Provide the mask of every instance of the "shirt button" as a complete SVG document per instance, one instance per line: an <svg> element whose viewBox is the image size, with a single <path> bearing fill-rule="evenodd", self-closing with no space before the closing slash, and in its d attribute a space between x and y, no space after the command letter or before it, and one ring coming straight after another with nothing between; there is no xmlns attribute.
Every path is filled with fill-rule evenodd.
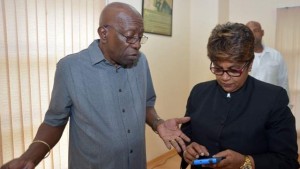
<svg viewBox="0 0 300 169"><path fill-rule="evenodd" d="M133 153L133 150L131 148L130 153Z"/></svg>
<svg viewBox="0 0 300 169"><path fill-rule="evenodd" d="M123 114L125 111L125 109L122 109Z"/></svg>
<svg viewBox="0 0 300 169"><path fill-rule="evenodd" d="M122 92L122 89L119 89L119 92Z"/></svg>
<svg viewBox="0 0 300 169"><path fill-rule="evenodd" d="M130 133L131 132L128 128L128 133Z"/></svg>

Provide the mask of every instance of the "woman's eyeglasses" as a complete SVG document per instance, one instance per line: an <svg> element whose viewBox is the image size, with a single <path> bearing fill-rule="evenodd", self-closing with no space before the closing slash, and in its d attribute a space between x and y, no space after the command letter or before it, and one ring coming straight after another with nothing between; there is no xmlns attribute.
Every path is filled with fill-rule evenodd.
<svg viewBox="0 0 300 169"><path fill-rule="evenodd" d="M221 69L223 68L214 67L212 61L210 64L210 69L212 73L216 75L221 76L226 72L229 76L236 77L240 77L246 67L250 62L246 62L240 69L233 69L229 68L228 70Z"/></svg>

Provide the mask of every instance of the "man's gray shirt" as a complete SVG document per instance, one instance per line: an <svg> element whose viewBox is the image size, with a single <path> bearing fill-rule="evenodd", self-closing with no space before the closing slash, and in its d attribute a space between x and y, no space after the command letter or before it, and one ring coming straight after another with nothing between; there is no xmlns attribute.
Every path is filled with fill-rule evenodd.
<svg viewBox="0 0 300 169"><path fill-rule="evenodd" d="M65 57L60 60L57 65L53 90L50 105L45 117L44 122L52 126L58 126L65 125L70 119L69 154L69 168L74 169L146 169L145 136L146 107L150 106L154 106L156 98L146 57L141 52L137 64L131 68L116 67L108 62L104 57L98 45L101 40L95 40L88 48L77 53Z"/></svg>

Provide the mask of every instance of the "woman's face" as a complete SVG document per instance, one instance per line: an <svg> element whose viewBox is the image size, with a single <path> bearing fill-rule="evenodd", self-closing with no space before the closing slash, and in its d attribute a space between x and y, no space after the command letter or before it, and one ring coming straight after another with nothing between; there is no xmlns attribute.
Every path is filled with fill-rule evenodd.
<svg viewBox="0 0 300 169"><path fill-rule="evenodd" d="M215 75L218 83L223 89L225 91L229 93L234 92L241 88L244 84L248 76L249 68L250 67L252 67L248 65L250 64L249 62L239 63L233 63L228 61L225 61L221 62L214 62L212 66L219 70L217 71L222 71L222 70L226 71L230 70L237 71L241 72L241 75L239 77L235 77L231 76L226 72L225 72L221 75Z"/></svg>

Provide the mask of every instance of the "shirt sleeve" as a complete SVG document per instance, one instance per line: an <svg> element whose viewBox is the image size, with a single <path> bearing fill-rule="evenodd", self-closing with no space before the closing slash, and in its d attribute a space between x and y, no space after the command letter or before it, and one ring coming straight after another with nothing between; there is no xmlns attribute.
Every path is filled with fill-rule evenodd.
<svg viewBox="0 0 300 169"><path fill-rule="evenodd" d="M288 93L289 96L289 90L288 75L288 69L286 64L283 58L279 52L278 51L279 59L280 57L279 64L278 78L277 80L279 85L283 87Z"/></svg>
<svg viewBox="0 0 300 169"><path fill-rule="evenodd" d="M58 62L55 74L54 83L50 102L49 107L46 113L44 121L47 124L53 126L58 126L65 125L68 121L72 105L72 101L70 97L67 85L68 75L67 70L68 72L68 64L65 62L62 61Z"/></svg>

